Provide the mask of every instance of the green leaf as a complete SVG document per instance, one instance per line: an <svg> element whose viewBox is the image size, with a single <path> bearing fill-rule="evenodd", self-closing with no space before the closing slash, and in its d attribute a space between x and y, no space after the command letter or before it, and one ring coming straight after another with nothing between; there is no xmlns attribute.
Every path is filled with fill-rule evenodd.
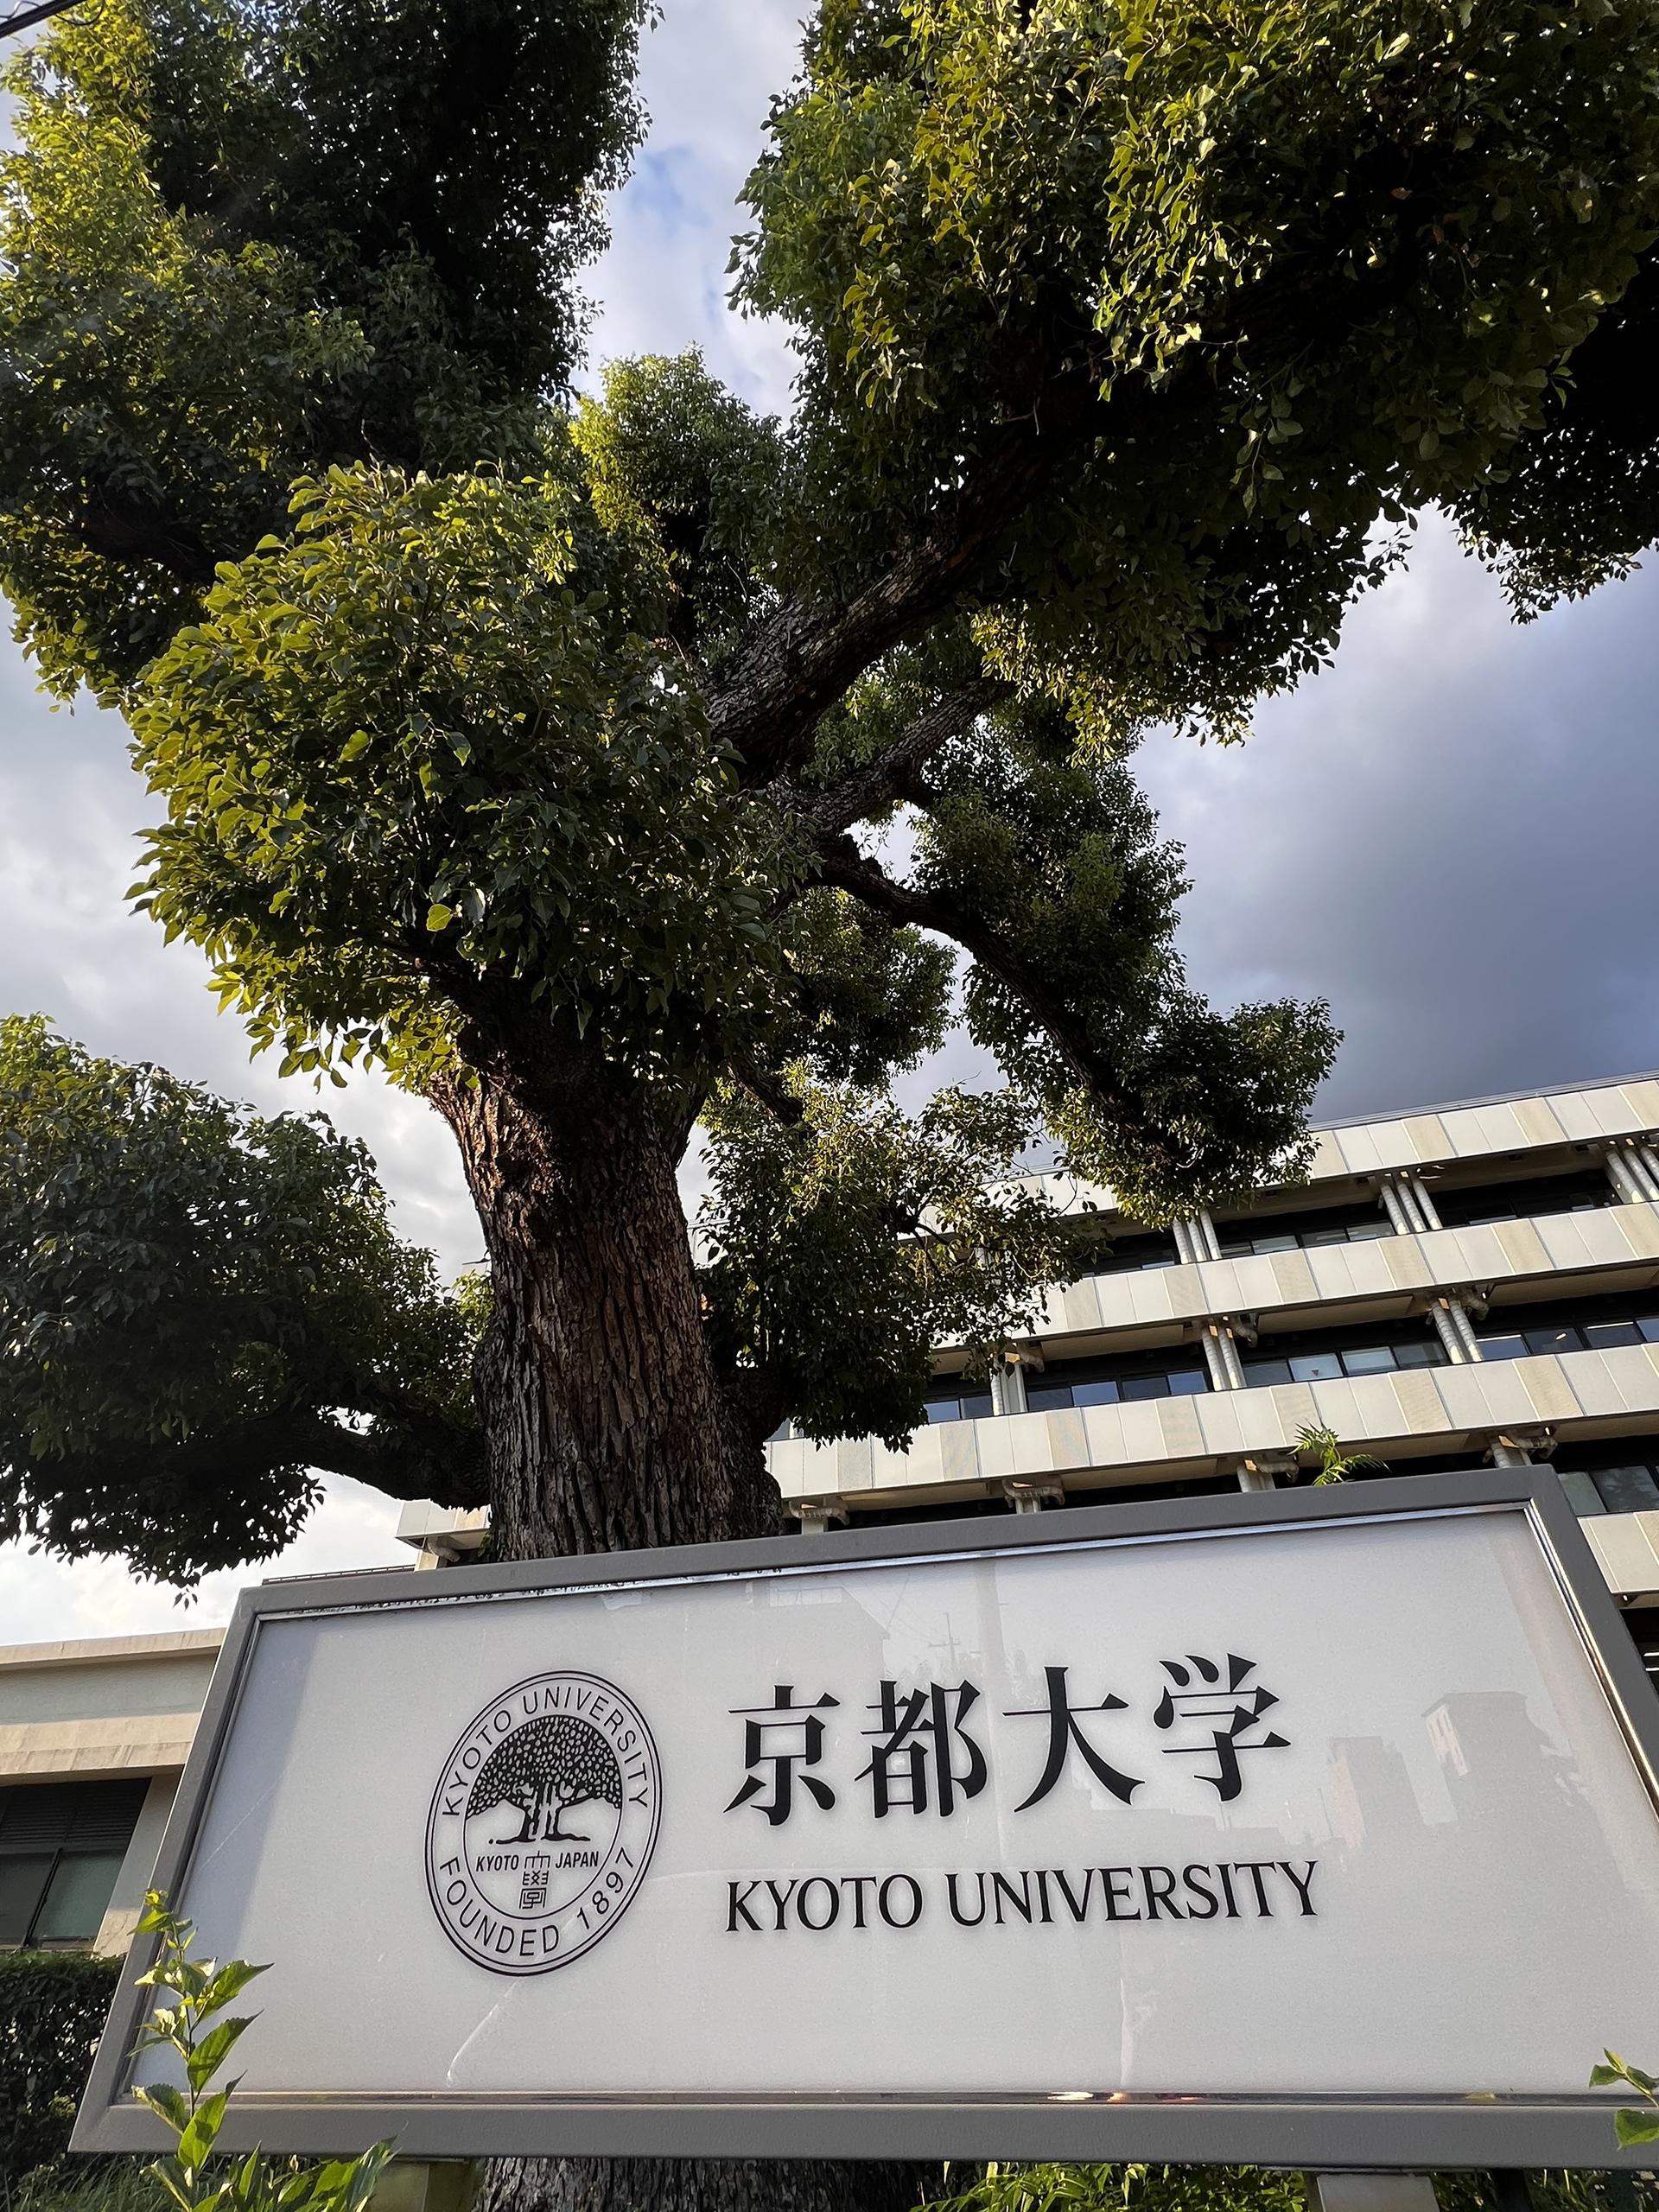
<svg viewBox="0 0 1659 2212"><path fill-rule="evenodd" d="M1617 2139L1621 2145L1637 2145L1659 2142L1659 2110L1649 2110L1622 2108L1615 2115Z"/></svg>
<svg viewBox="0 0 1659 2212"><path fill-rule="evenodd" d="M199 2093L212 2079L251 2020L248 2016L221 2021L199 2039L186 2064L191 2088Z"/></svg>

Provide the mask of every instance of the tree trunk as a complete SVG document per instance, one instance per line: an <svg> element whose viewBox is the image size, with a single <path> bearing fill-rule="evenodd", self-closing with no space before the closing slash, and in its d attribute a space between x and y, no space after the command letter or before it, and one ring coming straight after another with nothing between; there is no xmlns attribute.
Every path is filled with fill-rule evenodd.
<svg viewBox="0 0 1659 2212"><path fill-rule="evenodd" d="M777 1534L781 1508L754 1431L723 1388L705 1339L690 1243L674 1173L684 1137L640 1090L603 1068L576 1070L530 1097L521 1084L482 1075L475 1087L448 1086L435 1100L455 1132L484 1231L492 1272L494 1314L480 1357L479 1385L489 1470L494 1557L520 1560ZM477 2212L909 2212L938 2171L874 2161L493 2160L480 2188Z"/></svg>
<svg viewBox="0 0 1659 2212"><path fill-rule="evenodd" d="M479 1375L492 1507L493 1556L518 1560L777 1534L782 1516L761 1446L722 1388L705 1339L689 1238L675 1177L681 1137L641 1088L600 1068L535 1099L486 1077L474 1087L448 1087L436 1101L456 1135L489 1250L494 1308Z"/></svg>

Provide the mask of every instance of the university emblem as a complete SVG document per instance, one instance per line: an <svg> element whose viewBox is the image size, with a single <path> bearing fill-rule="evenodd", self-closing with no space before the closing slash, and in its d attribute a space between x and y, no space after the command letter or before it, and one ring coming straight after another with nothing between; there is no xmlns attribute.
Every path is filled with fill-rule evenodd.
<svg viewBox="0 0 1659 2212"><path fill-rule="evenodd" d="M650 1730L637 1704L609 1681L582 1672L558 1669L522 1681L480 1710L460 1736L442 1770L429 1818L426 1850L427 1880L435 1910L450 1939L464 1955L493 1972L519 1976L549 1972L582 1956L620 1920L643 1878L657 1836L660 1804L660 1767Z"/></svg>

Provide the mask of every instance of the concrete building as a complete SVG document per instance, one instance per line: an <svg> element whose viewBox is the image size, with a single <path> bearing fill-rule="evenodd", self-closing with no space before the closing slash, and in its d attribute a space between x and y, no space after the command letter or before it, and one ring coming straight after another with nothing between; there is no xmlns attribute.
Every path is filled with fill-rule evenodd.
<svg viewBox="0 0 1659 2212"><path fill-rule="evenodd" d="M0 1947L87 1948L118 1955L128 1947L222 1639L222 1629L152 1636L0 1647Z"/></svg>
<svg viewBox="0 0 1659 2212"><path fill-rule="evenodd" d="M1316 1464L1298 1434L1321 1427L1381 1464L1356 1476L1548 1459L1560 1473L1637 1642L1659 1675L1659 1076L1333 1123L1319 1130L1311 1179L1154 1235L1120 1217L1107 1192L1054 1181L1055 1194L1098 1230L1096 1268L1048 1298L1036 1328L988 1383L964 1379L960 1349L940 1347L925 1424L899 1452L867 1438L824 1446L783 1434L768 1446L773 1471L800 1526L1014 1510L1305 1481ZM124 1947L211 1669L218 1630L0 1650L0 1945L38 1942ZM399 1523L422 1567L464 1559L482 1541L487 1516L410 1505ZM1344 1747L1350 1796L1376 1764L1377 1746Z"/></svg>
<svg viewBox="0 0 1659 2212"><path fill-rule="evenodd" d="M1098 1225L1100 1257L1093 1271L1048 1297L1036 1329L988 1382L964 1379L960 1350L941 1346L925 1424L900 1452L868 1438L823 1445L783 1434L768 1446L772 1471L801 1527L1273 1486L1306 1479L1316 1464L1298 1434L1321 1427L1381 1463L1361 1474L1547 1460L1557 1466L1639 1645L1659 1669L1659 1076L1643 1076L1322 1126L1306 1182L1263 1189L1246 1205L1150 1234L1117 1214L1109 1192L1049 1178L1054 1195ZM399 1530L433 1565L463 1556L481 1540L486 1517L411 1506Z"/></svg>

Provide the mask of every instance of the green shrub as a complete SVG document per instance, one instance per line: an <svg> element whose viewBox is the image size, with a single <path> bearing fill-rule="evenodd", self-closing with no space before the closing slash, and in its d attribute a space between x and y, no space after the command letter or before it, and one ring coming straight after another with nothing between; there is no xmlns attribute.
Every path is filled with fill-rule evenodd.
<svg viewBox="0 0 1659 2212"><path fill-rule="evenodd" d="M79 1953L22 1951L0 1955L0 2182L9 2183L61 2157L67 2146L73 2116L120 1974L121 1961Z"/></svg>

